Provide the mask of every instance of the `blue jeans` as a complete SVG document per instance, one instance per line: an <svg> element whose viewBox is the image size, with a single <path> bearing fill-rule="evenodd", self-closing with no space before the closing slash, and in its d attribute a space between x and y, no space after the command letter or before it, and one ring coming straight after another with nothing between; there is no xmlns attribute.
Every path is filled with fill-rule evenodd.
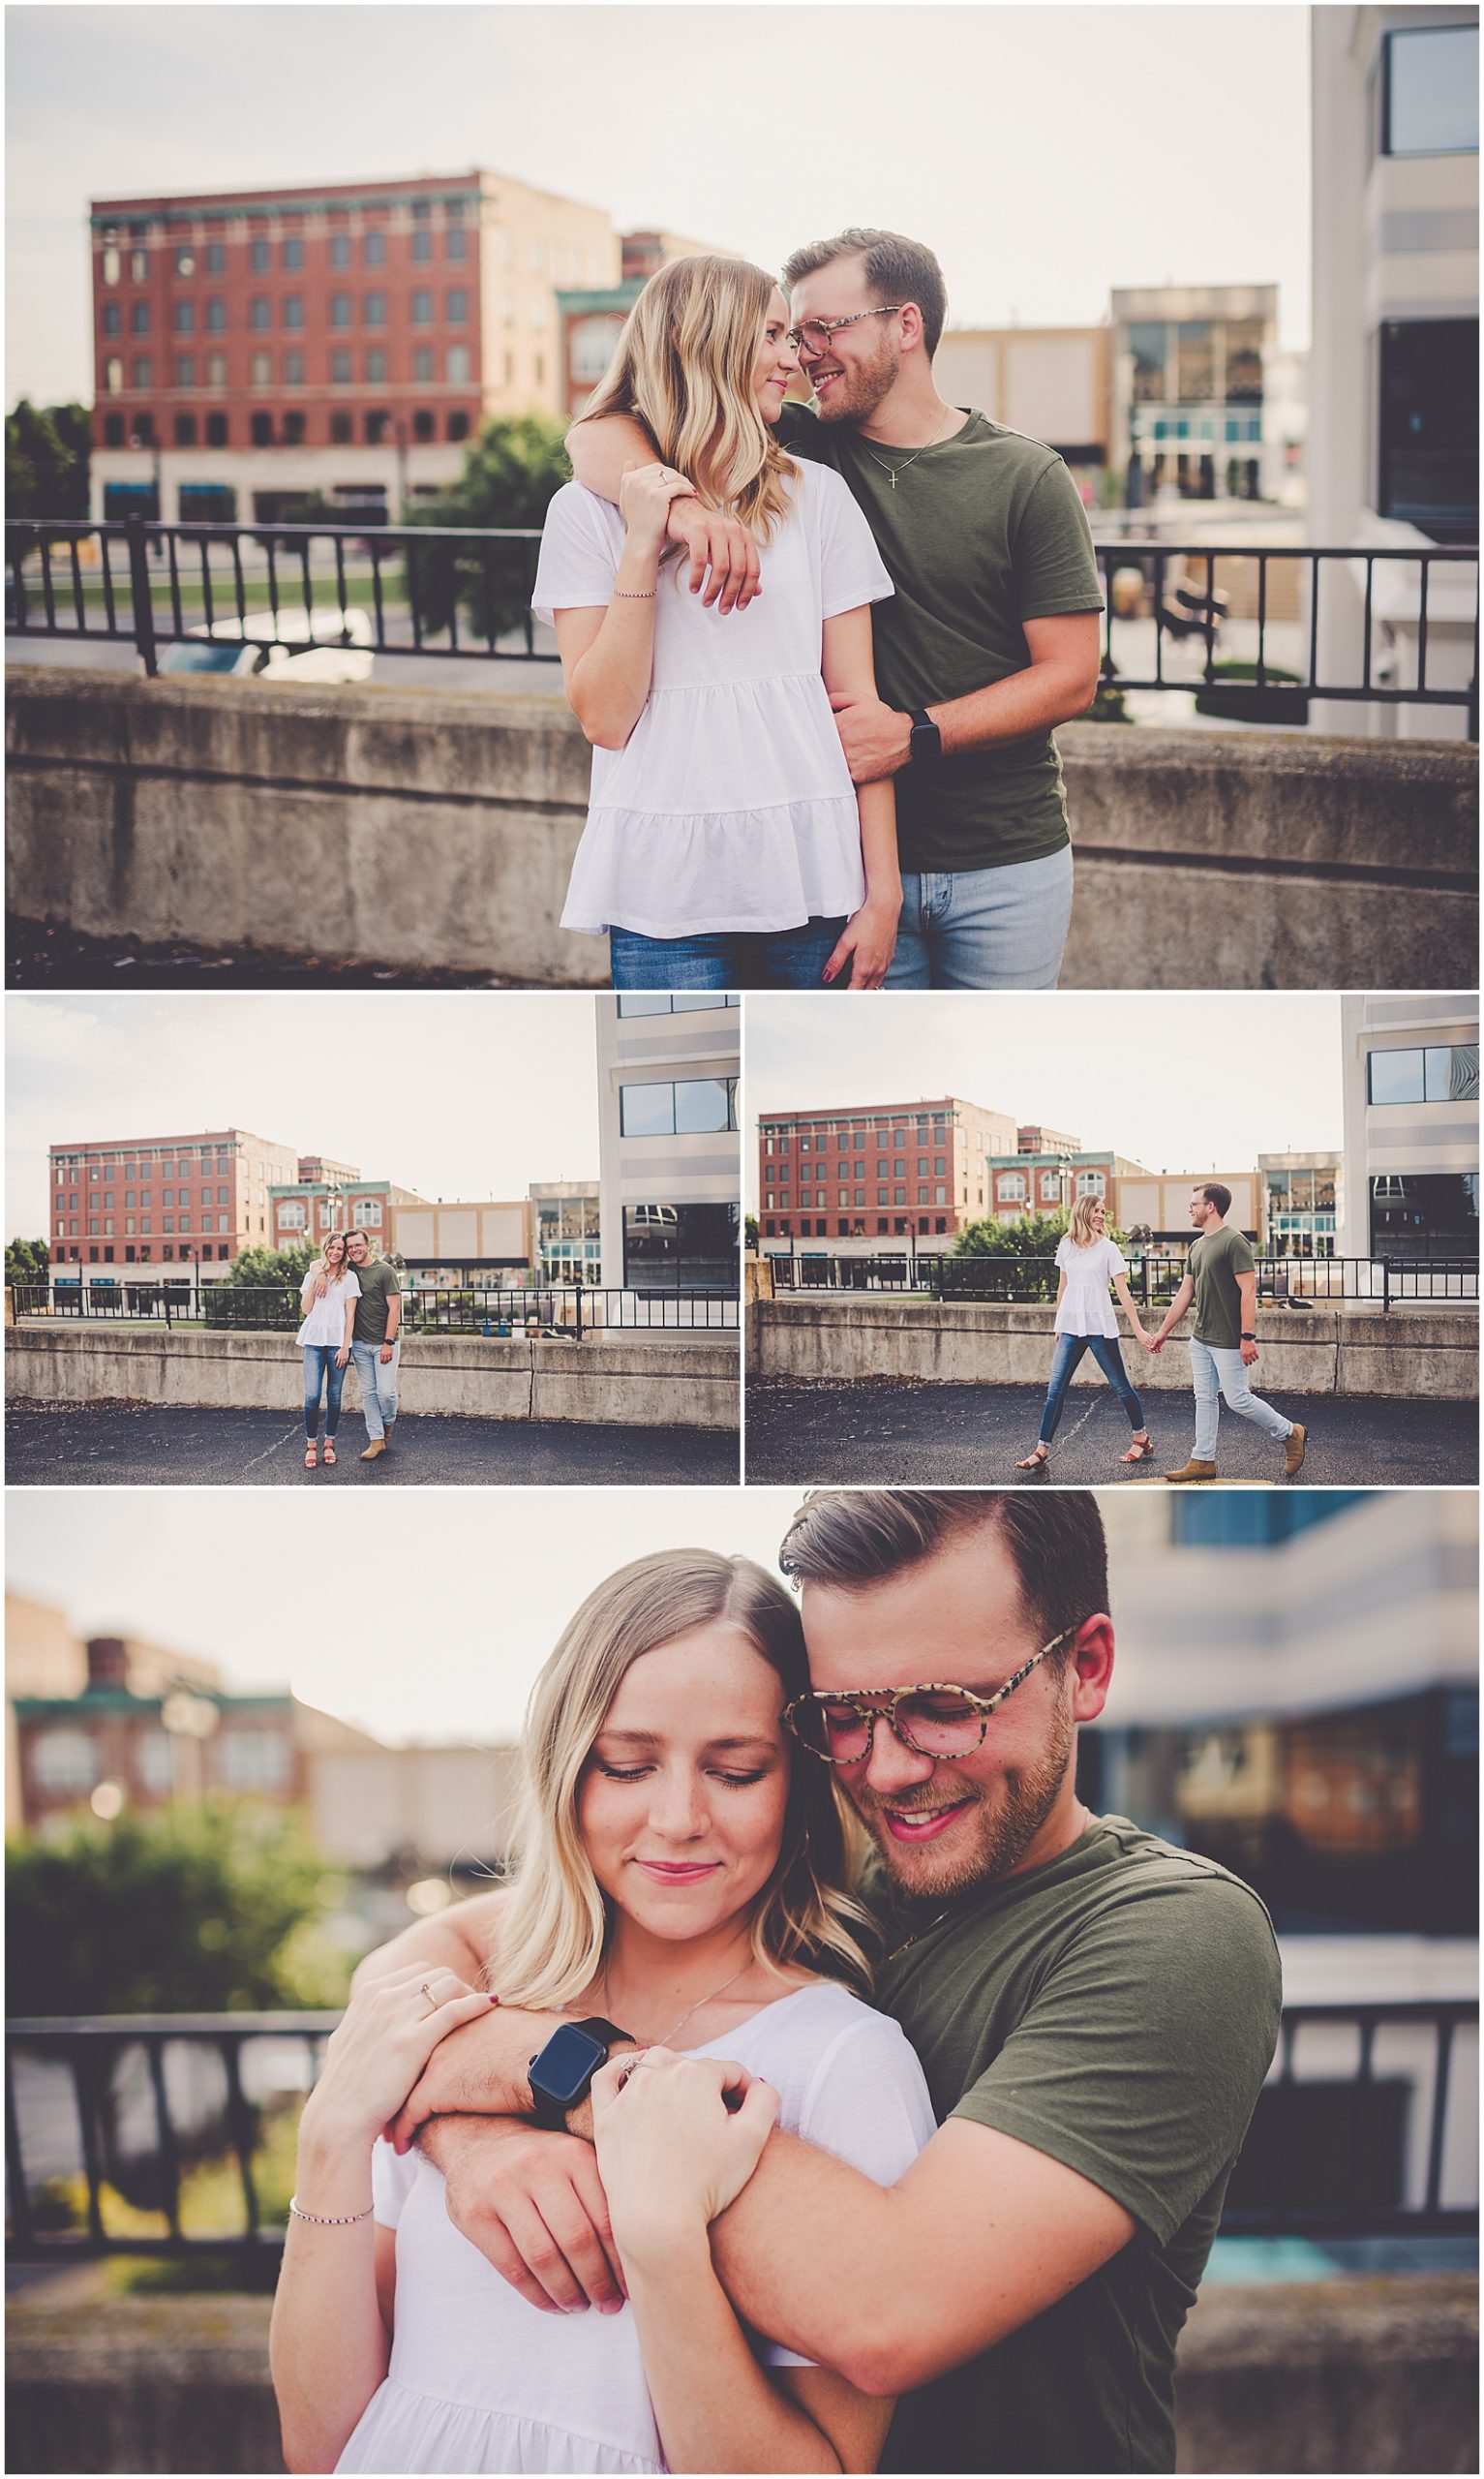
<svg viewBox="0 0 1484 2479"><path fill-rule="evenodd" d="M889 989L1055 989L1071 919L1074 872L1071 844L1046 858L1004 867L953 872L903 872L903 902L895 953L885 983Z"/></svg>
<svg viewBox="0 0 1484 2479"><path fill-rule="evenodd" d="M1142 1432L1144 1425L1140 1397L1124 1370L1118 1338L1111 1336L1064 1333L1057 1336L1049 1381L1040 1424L1039 1441L1048 1446L1053 1439L1063 1412L1066 1393L1075 1370L1086 1352L1090 1351L1105 1378L1123 1404L1135 1433Z"/></svg>
<svg viewBox="0 0 1484 2479"><path fill-rule="evenodd" d="M346 1368L337 1364L337 1346L306 1345L302 1347L304 1389L303 1418L306 1436L312 1442L316 1440L321 1393L325 1399L325 1436L333 1439L338 1428Z"/></svg>
<svg viewBox="0 0 1484 2479"><path fill-rule="evenodd" d="M374 1441L384 1436L385 1430L398 1418L397 1382L401 1349L400 1338L393 1344L392 1360L383 1363L379 1358L382 1345L352 1340L351 1355L361 1387L363 1410L369 1438Z"/></svg>
<svg viewBox="0 0 1484 2479"><path fill-rule="evenodd" d="M714 933L672 939L657 939L616 926L610 930L611 980L614 990L739 990L824 988L823 971L846 923L843 916L833 919L815 917L803 926L772 933Z"/></svg>
<svg viewBox="0 0 1484 2479"><path fill-rule="evenodd" d="M1189 1347L1196 1406L1195 1459L1215 1461L1222 1396L1232 1411L1250 1420L1276 1440L1287 1440L1294 1424L1251 1392L1246 1368L1239 1348L1212 1348L1193 1338Z"/></svg>

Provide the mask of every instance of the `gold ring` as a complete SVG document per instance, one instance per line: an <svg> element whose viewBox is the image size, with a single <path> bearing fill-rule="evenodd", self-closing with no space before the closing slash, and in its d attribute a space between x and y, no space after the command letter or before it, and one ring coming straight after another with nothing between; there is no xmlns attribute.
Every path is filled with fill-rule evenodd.
<svg viewBox="0 0 1484 2479"><path fill-rule="evenodd" d="M437 2010L437 2002L433 1997L429 1983L425 1980L420 1986L420 1994L427 2000L429 2010Z"/></svg>

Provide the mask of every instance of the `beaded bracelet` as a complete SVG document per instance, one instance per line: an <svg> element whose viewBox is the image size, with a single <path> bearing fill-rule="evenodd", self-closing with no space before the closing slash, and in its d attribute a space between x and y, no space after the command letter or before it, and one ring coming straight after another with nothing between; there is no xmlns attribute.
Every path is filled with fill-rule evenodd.
<svg viewBox="0 0 1484 2479"><path fill-rule="evenodd" d="M626 590L614 588L615 598L633 598L637 599L655 598L655 589L642 590Z"/></svg>
<svg viewBox="0 0 1484 2479"><path fill-rule="evenodd" d="M354 2215L333 2217L313 2215L302 2210L297 2204L296 2197L290 2197L288 2207L290 2214L308 2223L323 2226L345 2226L353 2225L371 2216L375 2209L374 2205Z"/></svg>

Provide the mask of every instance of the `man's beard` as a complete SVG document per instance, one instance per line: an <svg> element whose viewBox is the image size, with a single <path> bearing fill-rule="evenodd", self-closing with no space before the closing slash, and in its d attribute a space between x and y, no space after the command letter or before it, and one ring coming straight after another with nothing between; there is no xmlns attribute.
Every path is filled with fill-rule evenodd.
<svg viewBox="0 0 1484 2479"><path fill-rule="evenodd" d="M900 1798L885 1804L857 1794L855 1803L894 1882L904 1893L931 1898L949 1897L1003 1880L1019 1864L1054 1808L1072 1760L1075 1726L1058 1703L1048 1745L1038 1760L988 1788L974 1785L978 1807L965 1816L961 1828L949 1828L955 1848L940 1857L934 1845L904 1846L893 1839L879 1809L889 1803L899 1813L912 1813ZM952 1784L940 1778L915 1803L921 1813L943 1804Z"/></svg>
<svg viewBox="0 0 1484 2479"><path fill-rule="evenodd" d="M867 419L878 408L896 382L901 358L889 340L874 363L848 371L840 366L840 376L822 403L815 399L818 417L826 422Z"/></svg>

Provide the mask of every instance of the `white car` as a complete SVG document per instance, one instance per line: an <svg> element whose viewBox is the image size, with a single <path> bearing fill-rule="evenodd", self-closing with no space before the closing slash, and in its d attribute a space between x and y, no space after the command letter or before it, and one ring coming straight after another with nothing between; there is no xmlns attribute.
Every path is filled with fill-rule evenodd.
<svg viewBox="0 0 1484 2479"><path fill-rule="evenodd" d="M233 616L191 628L188 638L162 650L159 668L162 675L202 674L292 683L360 683L371 678L375 661L373 629L364 609L325 606L307 613L300 609L249 613L245 621ZM266 643L267 639L284 639L287 643Z"/></svg>

